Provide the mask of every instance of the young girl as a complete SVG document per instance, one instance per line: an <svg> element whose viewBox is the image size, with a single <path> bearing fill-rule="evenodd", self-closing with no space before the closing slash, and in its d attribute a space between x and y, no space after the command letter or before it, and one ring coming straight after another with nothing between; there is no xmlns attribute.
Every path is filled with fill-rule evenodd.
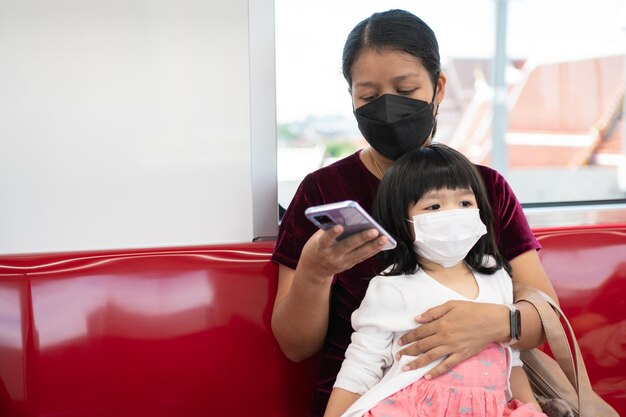
<svg viewBox="0 0 626 417"><path fill-rule="evenodd" d="M513 298L509 264L498 252L493 230L493 217L484 184L475 166L457 151L443 145L430 145L408 152L390 167L381 182L373 207L373 215L398 241L398 248L383 253L387 265L392 265L382 274L372 279L360 307L352 314L353 335L326 410L325 417L347 416L490 416L545 416L536 402L516 351L505 345L493 343L476 355L458 364L446 374L433 379L426 379L427 371L440 363L442 358L424 367L408 371L405 367L414 357L396 355L400 349L397 339L415 326L414 317L428 309L451 300L512 305Z"/></svg>

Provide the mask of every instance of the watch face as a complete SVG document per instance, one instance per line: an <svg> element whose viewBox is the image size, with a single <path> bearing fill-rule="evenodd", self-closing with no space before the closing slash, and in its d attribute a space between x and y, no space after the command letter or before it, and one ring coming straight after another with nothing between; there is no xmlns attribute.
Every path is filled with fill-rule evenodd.
<svg viewBox="0 0 626 417"><path fill-rule="evenodd" d="M516 309L510 313L510 333L511 339L516 341L520 339L521 335L521 315L520 310Z"/></svg>

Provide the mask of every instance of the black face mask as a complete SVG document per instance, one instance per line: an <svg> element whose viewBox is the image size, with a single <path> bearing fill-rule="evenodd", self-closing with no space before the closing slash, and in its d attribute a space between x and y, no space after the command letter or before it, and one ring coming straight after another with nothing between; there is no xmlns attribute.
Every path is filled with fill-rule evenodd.
<svg viewBox="0 0 626 417"><path fill-rule="evenodd" d="M386 94L369 103L358 108L354 112L360 130L367 141L377 152L394 161L409 151L421 147L429 137L435 126L434 103L435 90L431 103L398 95Z"/></svg>

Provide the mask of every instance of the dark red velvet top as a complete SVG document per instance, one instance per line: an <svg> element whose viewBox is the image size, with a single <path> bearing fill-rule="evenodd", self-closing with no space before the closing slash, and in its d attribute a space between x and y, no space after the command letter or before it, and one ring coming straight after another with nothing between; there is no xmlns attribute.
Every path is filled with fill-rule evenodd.
<svg viewBox="0 0 626 417"><path fill-rule="evenodd" d="M301 183L282 220L272 260L295 270L304 244L317 229L304 215L306 207L346 200L356 200L366 211L371 212L373 201L380 181L365 166L360 159L359 152L308 175ZM339 371L353 330L351 326L351 314L359 305L365 294L369 279L381 272L383 268L373 257L336 276L332 289L328 331L322 353L321 369L317 381L310 416L322 416L336 377ZM483 166L478 166L488 190L496 221L495 227L496 239L502 255L509 260L527 251L540 248L540 245L532 233L518 201L505 179L498 172Z"/></svg>

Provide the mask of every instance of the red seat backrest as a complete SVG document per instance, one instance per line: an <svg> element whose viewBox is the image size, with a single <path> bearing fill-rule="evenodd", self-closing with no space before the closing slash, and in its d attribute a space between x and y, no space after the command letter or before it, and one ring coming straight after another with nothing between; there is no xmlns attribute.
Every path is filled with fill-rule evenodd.
<svg viewBox="0 0 626 417"><path fill-rule="evenodd" d="M139 250L0 257L0 416L13 417L61 415L98 417L185 416L305 416L317 367L315 358L299 365L289 362L280 351L270 329L271 310L277 283L277 266L270 261L273 242L188 248ZM595 390L626 416L626 259L626 225L536 230L544 249L539 253L560 297L561 305L572 322L580 342Z"/></svg>
<svg viewBox="0 0 626 417"><path fill-rule="evenodd" d="M539 253L544 267L548 273L558 295L561 306L571 323L577 337L594 390L605 398L622 416L626 414L626 225L603 225L599 226L570 227L534 230L543 248Z"/></svg>
<svg viewBox="0 0 626 417"><path fill-rule="evenodd" d="M0 412L2 416L200 416L223 415L288 416L305 415L316 365L314 360L294 365L281 354L269 327L273 299L277 283L277 267L269 259L273 244L246 244L192 249L154 250L142 252L74 254L48 257L20 257L11 259L12 268L0 269L0 375L4 389Z"/></svg>

